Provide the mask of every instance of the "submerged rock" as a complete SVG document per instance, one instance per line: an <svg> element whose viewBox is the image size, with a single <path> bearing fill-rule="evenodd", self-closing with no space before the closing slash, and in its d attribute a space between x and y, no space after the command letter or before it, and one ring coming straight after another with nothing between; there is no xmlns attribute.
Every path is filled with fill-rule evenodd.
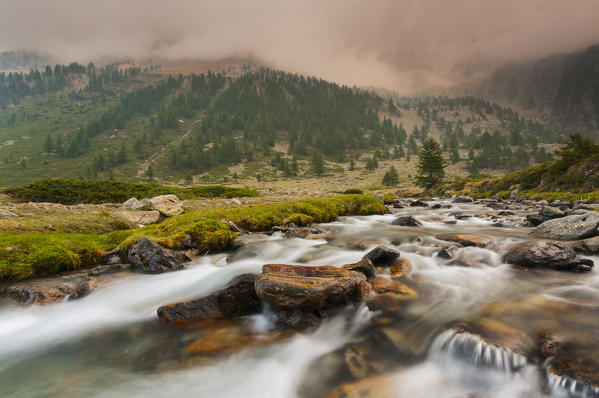
<svg viewBox="0 0 599 398"><path fill-rule="evenodd" d="M317 267L275 264L268 264L263 266L263 274L258 277L255 284L257 296L263 301L279 309L294 309L309 310L329 307L350 302L356 300L356 293L359 282L363 281L367 278L361 273L331 266L321 266Z"/></svg>
<svg viewBox="0 0 599 398"><path fill-rule="evenodd" d="M136 270L147 273L160 273L177 270L184 268L184 263L192 260L189 256L182 252L169 249L163 247L146 237L142 237L136 242L130 250L128 256L128 260Z"/></svg>
<svg viewBox="0 0 599 398"><path fill-rule="evenodd" d="M166 321L183 321L198 320L210 318L224 318L251 314L260 312L262 308L262 304L255 292L254 284L257 276L253 274L244 274L237 277L230 282L228 286L213 293L207 296L188 301L166 305L158 308L157 312L159 319Z"/></svg>
<svg viewBox="0 0 599 398"><path fill-rule="evenodd" d="M453 242L460 244L463 246L471 246L484 247L490 244L492 241L491 239L486 237L477 235L461 234L440 234L436 235L436 239Z"/></svg>
<svg viewBox="0 0 599 398"><path fill-rule="evenodd" d="M372 261L373 265L378 266L388 266L392 264L400 255L399 251L383 246L379 246L367 253L363 258Z"/></svg>
<svg viewBox="0 0 599 398"><path fill-rule="evenodd" d="M155 210L159 211L162 215L166 217L170 217L178 215L184 212L181 201L174 195L170 194L168 195L162 195L158 196L148 199L148 205L151 210Z"/></svg>
<svg viewBox="0 0 599 398"><path fill-rule="evenodd" d="M576 252L562 242L550 241L532 241L513 246L509 250L504 256L503 261L507 263L527 267L545 267L560 270L583 271L589 271L593 266L593 261L588 259L584 259L577 256Z"/></svg>
<svg viewBox="0 0 599 398"><path fill-rule="evenodd" d="M422 223L412 216L403 216L394 220L391 224L391 225L402 226L420 226L423 224Z"/></svg>
<svg viewBox="0 0 599 398"><path fill-rule="evenodd" d="M589 213L582 215L573 215L550 220L543 223L536 227L534 234L539 237L543 238L559 240L578 240L593 237L599 235L599 214Z"/></svg>

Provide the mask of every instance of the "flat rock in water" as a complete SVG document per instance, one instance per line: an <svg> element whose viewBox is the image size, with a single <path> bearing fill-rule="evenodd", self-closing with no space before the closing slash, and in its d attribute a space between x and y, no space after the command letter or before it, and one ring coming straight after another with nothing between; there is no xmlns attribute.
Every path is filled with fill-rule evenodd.
<svg viewBox="0 0 599 398"><path fill-rule="evenodd" d="M121 218L134 223L143 225L147 225L155 223L159 220L161 214L157 211L120 211L113 213L114 218L115 217Z"/></svg>
<svg viewBox="0 0 599 398"><path fill-rule="evenodd" d="M65 289L61 289L53 287L39 286L31 285L33 286L15 286L9 287L6 291L6 296L11 299L21 304L29 305L38 304L42 305L62 302L70 292Z"/></svg>
<svg viewBox="0 0 599 398"><path fill-rule="evenodd" d="M237 277L230 282L228 286L213 293L207 296L192 300L178 303L170 304L158 308L157 312L159 319L166 321L186 321L199 320L211 318L225 318L237 316L253 314L261 311L262 307L262 303L256 294L254 284L257 276L253 274L245 274Z"/></svg>
<svg viewBox="0 0 599 398"><path fill-rule="evenodd" d="M548 218L546 219L551 219L563 217L566 215L562 210L556 207L547 206L543 206L539 214L543 217Z"/></svg>
<svg viewBox="0 0 599 398"><path fill-rule="evenodd" d="M379 246L367 253L363 258L369 260L376 266L390 266L400 255L399 251L383 246Z"/></svg>
<svg viewBox="0 0 599 398"><path fill-rule="evenodd" d="M504 256L503 261L507 263L527 267L544 267L559 270L586 271L590 271L593 266L593 261L588 259L579 258L575 251L562 242L552 241L532 241L513 246L508 251Z"/></svg>
<svg viewBox="0 0 599 398"><path fill-rule="evenodd" d="M490 244L492 241L491 239L483 236L478 235L460 234L440 234L436 235L436 239L453 242L460 244L463 246L471 246L484 247Z"/></svg>
<svg viewBox="0 0 599 398"><path fill-rule="evenodd" d="M474 202L474 199L470 197L466 196L461 196L456 198L451 202L454 203L470 203Z"/></svg>
<svg viewBox="0 0 599 398"><path fill-rule="evenodd" d="M402 226L420 226L423 224L422 223L412 216L403 216L394 220L391 224L391 225Z"/></svg>
<svg viewBox="0 0 599 398"><path fill-rule="evenodd" d="M134 198L130 198L122 204L121 208L126 209L134 210L138 210L144 208L144 204L139 201L138 199Z"/></svg>
<svg viewBox="0 0 599 398"><path fill-rule="evenodd" d="M255 284L256 294L262 301L280 309L294 310L292 309L308 310L324 308L355 301L358 284L367 278L361 273L331 266L317 266L319 267L274 264L268 264L263 266L263 274L258 277Z"/></svg>
<svg viewBox="0 0 599 398"><path fill-rule="evenodd" d="M160 212L163 216L168 217L175 216L183 213L184 212L181 201L174 195L170 194L168 195L164 195L158 196L148 199L148 203L151 210L156 210Z"/></svg>
<svg viewBox="0 0 599 398"><path fill-rule="evenodd" d="M184 268L184 263L192 260L185 253L165 248L145 237L141 237L129 251L128 258L134 269L147 273L160 273L177 270Z"/></svg>
<svg viewBox="0 0 599 398"><path fill-rule="evenodd" d="M589 213L582 215L573 215L550 220L544 222L536 227L534 234L539 237L548 239L565 240L578 240L593 237L599 235L599 214Z"/></svg>
<svg viewBox="0 0 599 398"><path fill-rule="evenodd" d="M271 238L267 235L259 233L249 233L240 236L234 239L231 246L235 249L241 248L249 244L264 241Z"/></svg>

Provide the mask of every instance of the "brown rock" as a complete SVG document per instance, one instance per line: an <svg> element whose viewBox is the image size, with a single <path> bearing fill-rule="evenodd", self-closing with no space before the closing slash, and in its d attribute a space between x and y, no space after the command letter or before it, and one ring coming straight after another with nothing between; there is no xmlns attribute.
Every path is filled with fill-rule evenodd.
<svg viewBox="0 0 599 398"><path fill-rule="evenodd" d="M372 293L372 287L370 283L366 281L360 281L358 284L356 291L356 300L359 301L364 301L369 299Z"/></svg>
<svg viewBox="0 0 599 398"><path fill-rule="evenodd" d="M410 261L404 258L401 258L396 261L390 266L391 277L398 279L406 277L411 272L412 268Z"/></svg>
<svg viewBox="0 0 599 398"><path fill-rule="evenodd" d="M388 266L392 264L400 255L399 251L383 246L378 246L366 254L363 258L372 261L373 265L378 266Z"/></svg>
<svg viewBox="0 0 599 398"><path fill-rule="evenodd" d="M157 313L160 319L166 321L182 321L199 320L209 318L223 318L251 314L261 311L262 304L256 295L254 284L256 279L256 275L250 274L243 274L232 280L228 286L213 293L205 297L189 301L166 305L158 308Z"/></svg>
<svg viewBox="0 0 599 398"><path fill-rule="evenodd" d="M70 298L75 299L81 298L86 296L98 287L98 278L87 276L76 285L75 292Z"/></svg>
<svg viewBox="0 0 599 398"><path fill-rule="evenodd" d="M41 286L34 286L15 286L9 287L6 291L6 296L11 299L21 304L29 305L36 304L44 305L53 303L62 302L70 292L64 291L66 290L53 287Z"/></svg>
<svg viewBox="0 0 599 398"><path fill-rule="evenodd" d="M279 309L317 309L346 303L355 300L356 290L359 282L366 279L363 274L345 269L329 266L314 267L306 266L268 264L263 266L263 275L258 277L255 284L256 293L261 300Z"/></svg>
<svg viewBox="0 0 599 398"><path fill-rule="evenodd" d="M352 271L360 272L365 275L368 280L372 279L372 278L376 277L376 270L370 260L366 259L353 264L348 264L343 266L342 268Z"/></svg>
<svg viewBox="0 0 599 398"><path fill-rule="evenodd" d="M390 398L395 396L394 389L389 375L382 375L376 377L368 378L342 385L333 390L326 398Z"/></svg>
<svg viewBox="0 0 599 398"><path fill-rule="evenodd" d="M473 246L484 247L490 244L492 241L491 239L486 237L477 235L459 234L440 234L436 236L437 239L447 241L458 243L464 246Z"/></svg>

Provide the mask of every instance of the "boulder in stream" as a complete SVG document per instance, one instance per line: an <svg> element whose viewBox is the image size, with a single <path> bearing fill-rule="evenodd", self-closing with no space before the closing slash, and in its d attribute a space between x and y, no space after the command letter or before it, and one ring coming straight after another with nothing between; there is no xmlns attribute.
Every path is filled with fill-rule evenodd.
<svg viewBox="0 0 599 398"><path fill-rule="evenodd" d="M391 225L402 226L420 226L423 224L422 223L412 216L403 216L394 220L391 224Z"/></svg>
<svg viewBox="0 0 599 398"><path fill-rule="evenodd" d="M29 305L38 304L43 305L61 302L73 291L65 287L55 287L31 285L18 285L7 288L5 294L7 297L21 304Z"/></svg>
<svg viewBox="0 0 599 398"><path fill-rule="evenodd" d="M390 266L400 255L399 251L383 246L378 246L366 254L363 258L372 261L373 265L378 266Z"/></svg>
<svg viewBox="0 0 599 398"><path fill-rule="evenodd" d="M225 318L251 314L260 312L262 308L262 304L255 291L254 284L257 276L253 274L243 274L232 280L227 287L216 291L207 296L188 301L170 304L158 308L157 312L159 319L166 321L183 321L198 320L212 318Z"/></svg>
<svg viewBox="0 0 599 398"><path fill-rule="evenodd" d="M575 251L590 254L599 254L599 236L594 237L577 241L566 242L568 246L575 250Z"/></svg>
<svg viewBox="0 0 599 398"><path fill-rule="evenodd" d="M590 212L583 215L575 215L567 216L546 221L536 227L534 234L539 237L548 239L563 240L578 240L593 237L599 235L599 213Z"/></svg>
<svg viewBox="0 0 599 398"><path fill-rule="evenodd" d="M185 262L191 261L191 258L185 253L165 248L146 237L142 237L133 245L128 254L128 260L136 270L146 273L160 273L182 269Z"/></svg>
<svg viewBox="0 0 599 398"><path fill-rule="evenodd" d="M329 266L306 266L275 264L265 264L263 268L263 274L256 279L255 287L257 296L264 302L269 304L278 309L291 310L311 310L330 307L355 301L358 286L360 282L366 279L364 274L346 269Z"/></svg>
<svg viewBox="0 0 599 398"><path fill-rule="evenodd" d="M512 246L504 256L503 261L510 264L526 267L544 267L558 270L577 271L590 271L594 265L592 260L578 257L575 251L562 242L552 241L532 241Z"/></svg>
<svg viewBox="0 0 599 398"><path fill-rule="evenodd" d="M463 246L470 246L485 247L491 243L492 243L492 239L482 236L478 235L460 234L440 234L436 235L436 239L457 243Z"/></svg>

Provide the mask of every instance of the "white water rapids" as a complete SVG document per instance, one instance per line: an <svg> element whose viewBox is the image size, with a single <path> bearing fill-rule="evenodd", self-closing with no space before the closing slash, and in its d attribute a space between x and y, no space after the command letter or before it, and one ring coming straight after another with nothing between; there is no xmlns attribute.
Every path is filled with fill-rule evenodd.
<svg viewBox="0 0 599 398"><path fill-rule="evenodd" d="M544 281L522 280L500 259L508 244L528 239L526 228L491 228L489 220L475 217L450 225L434 220L457 210L483 214L489 210L476 205L460 205L448 210L403 209L401 214L413 214L424 223L422 227L394 227L389 224L398 215L347 217L323 227L336 228L336 240L285 239L279 234L241 250L230 263L224 264L224 255L206 256L184 270L157 275L124 273L82 299L53 305L28 307L6 306L0 309L0 397L295 397L313 360L352 341L355 335L369 324L372 313L364 306L356 307L352 316L327 318L316 330L296 334L291 338L257 348L249 348L208 361L178 360L169 356L169 344L179 336L157 320L156 309L162 305L203 295L223 286L235 276L246 273L260 273L263 264L272 263L337 266L358 261L373 247L381 243L398 250L412 263L412 279L424 278L435 293L414 303L409 314L431 326L431 330L421 330L423 340L430 339L428 353L421 361L394 369L392 375L393 397L489 397L502 398L547 396L541 389L542 377L532 365L525 365L516 372L500 368L484 367L453 357L447 349L441 349L444 324L470 315L488 303L511 299L527 294L548 295L566 300L571 296L599 301L599 274L596 268L588 275L559 274L567 283L559 282L546 287ZM476 233L491 237L495 241L489 249L460 248L453 261L464 266L448 266L448 260L436 258L435 233ZM251 318L257 330L272 329L272 316L267 312ZM358 240L375 241L366 250L348 250L345 244ZM554 390L551 396L560 396L560 390Z"/></svg>

